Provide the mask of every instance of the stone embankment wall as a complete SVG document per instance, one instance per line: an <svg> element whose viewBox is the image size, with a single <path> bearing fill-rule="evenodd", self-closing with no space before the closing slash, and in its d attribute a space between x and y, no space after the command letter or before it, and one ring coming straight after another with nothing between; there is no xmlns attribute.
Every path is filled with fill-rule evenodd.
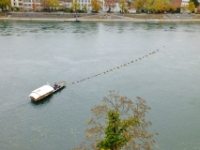
<svg viewBox="0 0 200 150"><path fill-rule="evenodd" d="M0 17L0 20L13 20L32 21L70 21L68 22L75 21L75 19L77 14L77 18L81 21L85 21L92 22L90 21L96 22L100 21L111 22L121 22L125 21L130 22L147 22L151 21L162 22L200 22L200 14L150 14L130 14L110 13L93 13L89 14L85 13L76 13L78 14L73 13L53 12L50 13L46 12L7 12L4 17Z"/></svg>
<svg viewBox="0 0 200 150"><path fill-rule="evenodd" d="M130 17L128 18L139 19L163 19L163 14L119 14L119 16Z"/></svg>
<svg viewBox="0 0 200 150"><path fill-rule="evenodd" d="M68 18L76 18L76 14L77 16L77 18L89 16L90 14L90 16L94 14L79 13L75 14L77 13L50 13L46 12L48 13L31 12L8 12L7 14L6 12L6 17L23 18L59 18L63 19Z"/></svg>

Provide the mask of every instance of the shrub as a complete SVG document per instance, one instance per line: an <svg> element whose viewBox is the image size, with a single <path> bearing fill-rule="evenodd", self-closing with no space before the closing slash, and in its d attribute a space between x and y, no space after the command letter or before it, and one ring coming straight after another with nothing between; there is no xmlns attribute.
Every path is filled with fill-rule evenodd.
<svg viewBox="0 0 200 150"><path fill-rule="evenodd" d="M94 10L90 11L93 13L98 13L98 11Z"/></svg>

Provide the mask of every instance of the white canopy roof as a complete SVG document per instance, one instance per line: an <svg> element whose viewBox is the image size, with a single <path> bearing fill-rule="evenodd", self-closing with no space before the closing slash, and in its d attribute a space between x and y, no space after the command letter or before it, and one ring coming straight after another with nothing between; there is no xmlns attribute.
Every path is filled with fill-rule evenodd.
<svg viewBox="0 0 200 150"><path fill-rule="evenodd" d="M52 87L49 85L45 85L33 91L32 92L29 96L30 97L35 97L33 98L37 99L42 96L48 93L53 91L54 90L53 87Z"/></svg>

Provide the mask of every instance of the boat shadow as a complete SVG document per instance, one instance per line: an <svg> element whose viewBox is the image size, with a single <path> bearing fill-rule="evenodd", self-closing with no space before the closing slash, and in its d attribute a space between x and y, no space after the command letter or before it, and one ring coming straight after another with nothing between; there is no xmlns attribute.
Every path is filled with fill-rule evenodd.
<svg viewBox="0 0 200 150"><path fill-rule="evenodd" d="M51 100L54 96L55 95L61 92L65 87L62 88L50 95L42 99L43 100L35 101L31 100L31 104L35 106L40 105L45 105L51 101Z"/></svg>

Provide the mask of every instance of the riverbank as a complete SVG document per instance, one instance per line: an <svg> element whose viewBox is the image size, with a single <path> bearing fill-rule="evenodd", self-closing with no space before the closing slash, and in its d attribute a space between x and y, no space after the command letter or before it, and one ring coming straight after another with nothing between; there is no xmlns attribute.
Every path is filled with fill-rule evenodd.
<svg viewBox="0 0 200 150"><path fill-rule="evenodd" d="M7 21L41 21L62 22L74 22L76 19L82 22L200 22L200 14L122 14L118 13L108 14L107 13L101 14L88 14L84 13L84 14L64 13L45 13L27 12L17 13L13 12L11 13L6 13L5 16L0 16L0 20Z"/></svg>

